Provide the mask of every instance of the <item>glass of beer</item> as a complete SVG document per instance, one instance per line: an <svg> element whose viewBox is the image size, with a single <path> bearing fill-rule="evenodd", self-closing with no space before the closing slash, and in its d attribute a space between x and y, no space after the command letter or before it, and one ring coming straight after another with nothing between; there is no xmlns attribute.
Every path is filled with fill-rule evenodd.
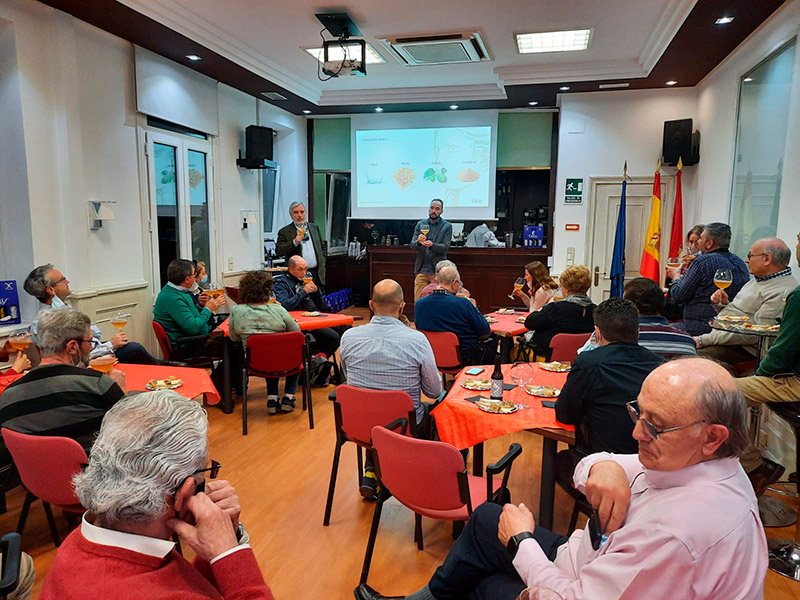
<svg viewBox="0 0 800 600"><path fill-rule="evenodd" d="M118 362L116 357L112 352L89 360L89 367L102 373L107 373L113 369Z"/></svg>
<svg viewBox="0 0 800 600"><path fill-rule="evenodd" d="M224 292L224 287L222 282L214 281L209 283L204 291L210 297L214 297L222 295Z"/></svg>
<svg viewBox="0 0 800 600"><path fill-rule="evenodd" d="M730 286L733 280L732 273L731 269L717 269L714 275L714 285L720 289L724 289Z"/></svg>
<svg viewBox="0 0 800 600"><path fill-rule="evenodd" d="M297 234L305 237L307 227L305 223L296 227Z"/></svg>
<svg viewBox="0 0 800 600"><path fill-rule="evenodd" d="M113 326L120 330L125 327L128 321L129 315L122 311L118 311L111 317L110 322Z"/></svg>
<svg viewBox="0 0 800 600"><path fill-rule="evenodd" d="M515 280L514 287L514 291L519 291L523 289L525 283L525 279L523 277L519 277ZM509 294L508 297L513 300L516 297L512 294Z"/></svg>
<svg viewBox="0 0 800 600"><path fill-rule="evenodd" d="M26 330L20 330L11 334L8 340L12 347L19 352L23 352L27 349L31 342L31 334Z"/></svg>
<svg viewBox="0 0 800 600"><path fill-rule="evenodd" d="M271 292L269 298L268 303L271 304L276 304L277 302L276 296L274 292Z"/></svg>
<svg viewBox="0 0 800 600"><path fill-rule="evenodd" d="M423 225L420 230L423 235L427 236L430 230L430 226L428 225Z"/></svg>
<svg viewBox="0 0 800 600"><path fill-rule="evenodd" d="M680 261L678 257L669 257L667 260L667 266L672 268L676 268L680 266Z"/></svg>
<svg viewBox="0 0 800 600"><path fill-rule="evenodd" d="M303 282L304 284L308 284L313 282L313 276L311 272L312 271L307 271L303 278Z"/></svg>

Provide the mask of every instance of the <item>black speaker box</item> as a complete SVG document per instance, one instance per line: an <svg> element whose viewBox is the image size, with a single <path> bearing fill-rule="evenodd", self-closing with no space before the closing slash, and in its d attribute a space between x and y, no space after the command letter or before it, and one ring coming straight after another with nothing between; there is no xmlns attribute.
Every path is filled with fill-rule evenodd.
<svg viewBox="0 0 800 600"><path fill-rule="evenodd" d="M664 165L676 165L681 157L685 166L696 165L699 161L699 133L693 136L693 119L680 119L682 120L664 121L664 127L662 153Z"/></svg>
<svg viewBox="0 0 800 600"><path fill-rule="evenodd" d="M252 125L245 128L245 141L246 153L245 157L247 161L254 161L273 160L273 131L271 128Z"/></svg>

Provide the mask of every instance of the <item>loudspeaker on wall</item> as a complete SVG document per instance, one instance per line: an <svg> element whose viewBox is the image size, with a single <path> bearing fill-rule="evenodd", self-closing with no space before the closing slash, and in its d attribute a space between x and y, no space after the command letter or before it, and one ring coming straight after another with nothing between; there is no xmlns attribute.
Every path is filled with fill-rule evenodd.
<svg viewBox="0 0 800 600"><path fill-rule="evenodd" d="M699 132L693 132L693 119L682 119L664 122L663 143L662 147L663 165L677 165L679 158L682 158L684 166L696 165L699 161L699 146L700 136Z"/></svg>
<svg viewBox="0 0 800 600"><path fill-rule="evenodd" d="M253 161L273 160L273 129L254 125L251 125L245 128L245 136L246 160Z"/></svg>

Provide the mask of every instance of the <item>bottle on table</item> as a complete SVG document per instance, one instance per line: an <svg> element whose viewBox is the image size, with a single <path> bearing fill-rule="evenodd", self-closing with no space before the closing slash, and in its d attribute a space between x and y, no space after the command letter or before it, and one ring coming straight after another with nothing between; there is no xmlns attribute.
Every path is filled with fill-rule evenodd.
<svg viewBox="0 0 800 600"><path fill-rule="evenodd" d="M501 356L499 352L498 353L495 360L495 367L491 377L491 398L495 400L502 400L503 394L503 376L501 366Z"/></svg>

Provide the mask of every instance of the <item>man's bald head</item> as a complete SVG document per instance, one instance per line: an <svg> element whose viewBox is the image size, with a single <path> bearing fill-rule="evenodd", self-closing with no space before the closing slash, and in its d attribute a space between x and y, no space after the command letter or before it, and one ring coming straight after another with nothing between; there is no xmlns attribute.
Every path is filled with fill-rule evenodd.
<svg viewBox="0 0 800 600"><path fill-rule="evenodd" d="M759 246L759 252L767 254L771 257L771 263L776 270L782 270L789 266L791 259L791 251L785 242L779 238L776 237L772 238L763 238L756 241Z"/></svg>
<svg viewBox="0 0 800 600"><path fill-rule="evenodd" d="M399 283L391 279L385 279L380 281L374 286L370 302L370 306L373 312L377 316L390 316L397 317L403 305L403 290Z"/></svg>

